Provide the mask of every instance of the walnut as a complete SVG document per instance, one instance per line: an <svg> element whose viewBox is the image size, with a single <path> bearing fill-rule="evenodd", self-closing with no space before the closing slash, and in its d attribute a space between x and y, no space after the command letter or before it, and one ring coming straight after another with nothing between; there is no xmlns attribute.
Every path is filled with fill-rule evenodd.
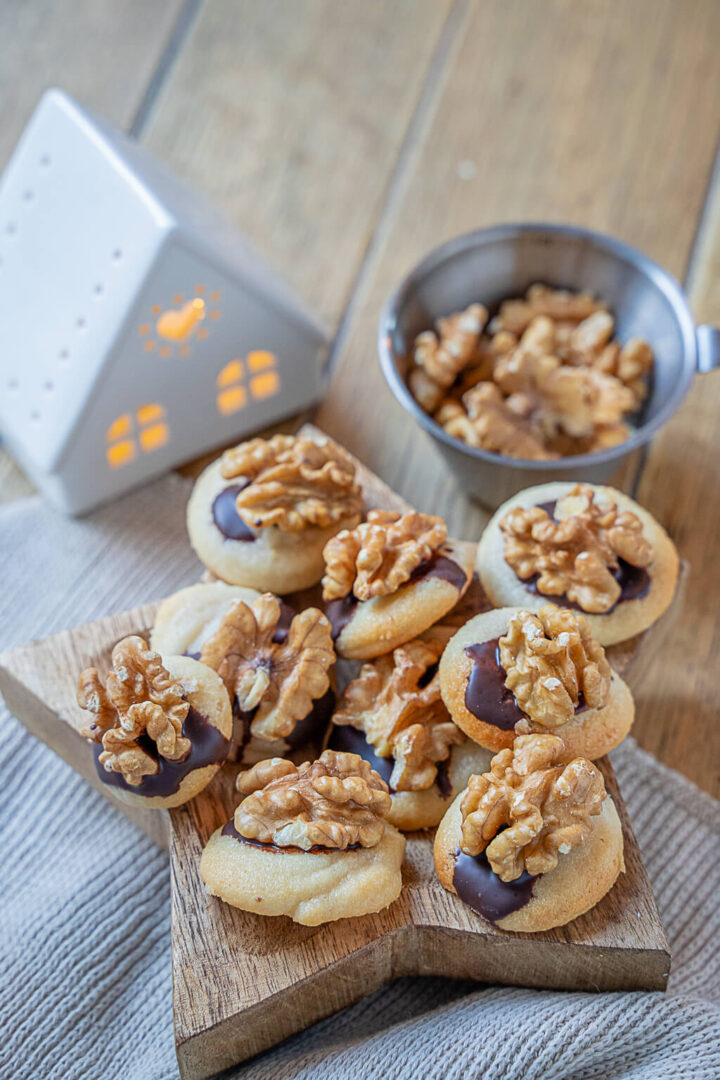
<svg viewBox="0 0 720 1080"><path fill-rule="evenodd" d="M286 531L300 531L309 526L326 527L361 514L363 507L361 490L355 478L355 465L343 449L328 441L319 443L302 436L275 435L269 440L257 438L224 452L221 469L224 479L246 478L251 482L237 494L237 513L250 528L264 528L275 525Z"/></svg>
<svg viewBox="0 0 720 1080"><path fill-rule="evenodd" d="M475 357L479 338L487 319L487 310L481 304L472 304L466 310L438 320L436 324L439 335L433 331L425 331L416 338L414 348L414 362L420 367L440 386L449 387L458 375Z"/></svg>
<svg viewBox="0 0 720 1080"><path fill-rule="evenodd" d="M612 572L618 568L620 558L636 567L646 567L652 562L653 550L642 534L642 523L633 512L620 510L615 503L595 503L593 487L580 484L556 504L554 521L541 507L513 508L498 523L505 537L504 559L522 580L537 576L536 587L542 595L565 596L589 613L608 612L618 600L621 589Z"/></svg>
<svg viewBox="0 0 720 1080"><path fill-rule="evenodd" d="M498 387L492 383L481 383L466 393L463 398L469 422L474 432L475 441L470 445L477 445L486 450L512 457L542 460L557 456L546 449L530 418L532 407L527 396L516 394L504 399ZM456 420L451 420L444 425L448 433L462 437Z"/></svg>
<svg viewBox="0 0 720 1080"><path fill-rule="evenodd" d="M538 283L530 286L524 300L508 300L502 303L498 316L490 323L491 331L506 330L516 334L522 334L532 320L539 314L561 322L580 322L603 308L589 293L574 293L563 290L557 290Z"/></svg>
<svg viewBox="0 0 720 1080"><path fill-rule="evenodd" d="M365 760L354 754L326 750L317 761L296 766L280 757L260 762L237 778L237 788L244 797L234 814L235 829L245 838L284 847L290 846L308 850L315 846L343 849L353 846L374 847L381 839L385 829L384 817L392 806L387 785Z"/></svg>
<svg viewBox="0 0 720 1080"><path fill-rule="evenodd" d="M379 757L393 757L395 761L389 786L396 791L427 789L434 783L437 773L436 763L448 759L451 745L464 741L464 736L452 721L440 695L439 677L435 669L443 647L442 643L415 640L395 649L393 653L363 665L360 675L349 683L332 721L338 725L350 725L362 731Z"/></svg>
<svg viewBox="0 0 720 1080"><path fill-rule="evenodd" d="M158 756L170 761L180 761L190 753L191 743L181 733L190 706L185 696L185 689L180 681L171 677L157 653L150 650L143 638L132 636L119 641L112 651L112 666L104 687L96 668L85 669L78 678L77 703L95 717L81 732L84 737L103 746L98 760L108 772L120 772L128 785L139 786L144 776L158 773L158 761L137 742L141 735L155 742Z"/></svg>
<svg viewBox="0 0 720 1080"><path fill-rule="evenodd" d="M541 608L537 615L524 611L510 619L506 635L499 638L500 662L506 674L505 684L512 692L520 707L534 723L553 730L573 719L581 694L589 708L602 708L607 702L610 688L611 670L602 647L592 637L586 620L570 611L548 604Z"/></svg>
<svg viewBox="0 0 720 1080"><path fill-rule="evenodd" d="M582 357L597 355L610 340L613 334L615 324L612 315L606 311L596 311L577 325L570 335L569 342L570 349L575 354Z"/></svg>
<svg viewBox="0 0 720 1080"><path fill-rule="evenodd" d="M329 620L318 609L310 608L294 616L283 642L273 641L281 610L280 601L270 593L261 596L251 606L241 601L234 601L227 610L216 633L203 644L201 660L221 676L231 698L237 699L239 708L245 712L256 711L251 723L251 734L266 739L281 739L292 732L297 722L309 714L313 702L325 694L329 686L329 670L335 660Z"/></svg>
<svg viewBox="0 0 720 1080"><path fill-rule="evenodd" d="M562 740L554 735L532 734L516 738L512 749L504 749L492 759L490 773L472 776L461 804L462 820L461 849L471 857L485 851L492 870L504 881L514 881L525 871L532 875L547 873L556 867L559 856L582 844L592 829L590 818L601 813L606 793L602 775L590 761L578 758L566 765L556 764L565 749Z"/></svg>
<svg viewBox="0 0 720 1080"><path fill-rule="evenodd" d="M432 413L439 407L445 396L445 389L439 384L421 367L414 367L408 377L408 384L415 399L426 412Z"/></svg>
<svg viewBox="0 0 720 1080"><path fill-rule="evenodd" d="M639 408L647 394L648 386L648 377L653 368L654 362L653 351L647 342L638 338L632 338L623 347L617 342L612 342L605 347L594 362L597 369L620 380L633 395L635 408Z"/></svg>
<svg viewBox="0 0 720 1080"><path fill-rule="evenodd" d="M329 540L324 549L325 574L322 580L323 598L327 600L341 598L352 592L358 600L362 601L392 593L409 580L414 570L431 557L447 538L447 528L441 517L413 512L402 514L372 509L367 516L367 520L352 530L344 530Z"/></svg>

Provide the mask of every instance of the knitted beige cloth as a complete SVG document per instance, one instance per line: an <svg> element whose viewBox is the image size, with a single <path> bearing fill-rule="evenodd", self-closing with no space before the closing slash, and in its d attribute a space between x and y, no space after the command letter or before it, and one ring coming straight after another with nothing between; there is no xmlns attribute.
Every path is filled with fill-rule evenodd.
<svg viewBox="0 0 720 1080"><path fill-rule="evenodd" d="M400 980L229 1074L260 1080L295 1078L522 1080L718 1080L720 1073L720 805L628 741L612 756L671 941L673 964L668 993L584 994L491 987L440 979ZM0 837L0 1076L5 1080L162 1080L178 1077L172 1039L168 868L165 856L4 711L0 719ZM200 569L185 540L184 511L188 485L172 477L133 494L82 521L65 520L34 497L0 512L0 648L13 645L158 597L197 579Z"/></svg>

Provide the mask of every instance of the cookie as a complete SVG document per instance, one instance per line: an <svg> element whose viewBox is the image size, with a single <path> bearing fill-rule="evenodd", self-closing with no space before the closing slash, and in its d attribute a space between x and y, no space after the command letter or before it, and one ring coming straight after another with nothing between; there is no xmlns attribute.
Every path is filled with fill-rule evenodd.
<svg viewBox="0 0 720 1080"><path fill-rule="evenodd" d="M490 755L467 740L452 720L441 699L437 663L443 645L416 640L395 649L393 653L364 664L359 675L348 684L334 714L328 745L333 750L359 754L388 784L392 803L386 819L401 830L409 831L437 826L455 793L464 788L472 772L487 767Z"/></svg>
<svg viewBox="0 0 720 1080"><path fill-rule="evenodd" d="M520 606L536 612L547 602L579 611L588 621L593 636L604 646L624 641L644 631L662 615L672 600L678 576L678 556L674 544L653 517L633 500L611 487L556 482L526 489L503 504L490 521L478 546L477 569L485 591L496 606Z"/></svg>
<svg viewBox="0 0 720 1080"><path fill-rule="evenodd" d="M259 595L250 604L238 599L231 600L212 635L204 638L200 659L221 677L231 701L233 717L233 741L231 759L249 765L269 756L293 756L297 761L315 757L322 746L335 702L332 675L335 656L328 619L317 608L308 608L296 614L270 593Z"/></svg>
<svg viewBox="0 0 720 1080"><path fill-rule="evenodd" d="M232 720L229 697L219 676L207 666L187 656L159 656L140 637L127 637L113 648L111 669L104 686L95 667L84 670L78 679L78 704L92 716L82 735L93 743L97 775L121 801L150 808L172 808L186 803L207 786L229 754Z"/></svg>
<svg viewBox="0 0 720 1080"><path fill-rule="evenodd" d="M250 605L262 595L257 590L229 585L221 581L214 581L190 586L175 593L163 600L158 609L150 639L151 648L163 654L188 655L199 660L203 644L215 633L233 600L240 600ZM286 623L292 616L292 610L285 606Z"/></svg>
<svg viewBox="0 0 720 1080"><path fill-rule="evenodd" d="M325 610L331 623L337 652L342 657L361 660L375 658L420 635L451 610L466 591L471 580L475 551L475 544L447 540L447 529L441 518L424 514L371 510L366 521L353 530L345 530L329 541L324 550L325 570L322 581Z"/></svg>
<svg viewBox="0 0 720 1080"><path fill-rule="evenodd" d="M316 442L304 437L277 435L269 440L255 439L234 448L207 467L197 480L187 507L187 524L191 543L202 562L213 574L227 583L282 594L311 587L319 581L323 572L322 552L327 541L342 529L353 527L360 519L364 504L351 458L328 439Z"/></svg>
<svg viewBox="0 0 720 1080"><path fill-rule="evenodd" d="M458 796L439 825L434 844L435 871L442 885L494 926L507 931L533 933L564 925L593 908L610 890L624 868L622 827L611 797L607 795L601 773L588 761L578 758L568 764L557 764L562 741L551 735L528 735L516 739L513 749L502 750L494 759L489 773L471 778L467 791Z"/></svg>
<svg viewBox="0 0 720 1080"><path fill-rule="evenodd" d="M558 735L565 743L564 761L579 756L593 760L611 751L628 733L634 720L634 704L630 690L620 676L610 668L603 649L589 633L588 621L574 612L545 603L537 615L520 608L500 608L471 618L450 640L440 660L439 677L442 698L456 724L474 741L495 752L512 745L515 735L532 732Z"/></svg>
<svg viewBox="0 0 720 1080"><path fill-rule="evenodd" d="M199 871L209 893L237 908L267 916L286 916L298 923L311 926L382 910L399 897L402 883L401 868L405 851L405 838L384 820L390 801L384 781L358 756L325 751L318 761L297 767L279 758L261 762L237 778L242 800L230 822L212 835L202 854Z"/></svg>

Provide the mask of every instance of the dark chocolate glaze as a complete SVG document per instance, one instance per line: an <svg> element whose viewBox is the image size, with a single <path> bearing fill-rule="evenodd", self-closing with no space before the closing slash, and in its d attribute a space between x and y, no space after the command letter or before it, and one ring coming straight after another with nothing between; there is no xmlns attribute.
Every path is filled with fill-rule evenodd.
<svg viewBox="0 0 720 1080"><path fill-rule="evenodd" d="M511 690L505 685L506 673L500 661L498 637L485 642L467 647L464 652L471 658L471 669L465 692L465 705L472 714L484 722L506 731L514 730L516 724L519 720L527 719L527 715L520 707ZM588 708L581 690L575 712L580 713Z"/></svg>
<svg viewBox="0 0 720 1080"><path fill-rule="evenodd" d="M279 598L280 605L280 614L273 637L273 642L283 644L287 639L291 623L297 613L292 607L283 600Z"/></svg>
<svg viewBox="0 0 720 1080"><path fill-rule="evenodd" d="M391 757L381 757L376 754L373 745L367 741L364 732L350 725L334 725L328 743L328 748L337 751L354 753L366 760L388 785L391 794L396 794L395 790L390 785L390 780L395 760ZM442 797L448 799L452 793L452 787L449 776L449 758L444 761L436 763L437 773L435 783Z"/></svg>
<svg viewBox="0 0 720 1080"><path fill-rule="evenodd" d="M212 514L215 525L226 539L245 542L253 542L256 538L255 533L246 525L237 512L236 503L236 497L248 484L229 484L216 497L212 505Z"/></svg>
<svg viewBox="0 0 720 1080"><path fill-rule="evenodd" d="M447 581L460 592L464 588L467 581L467 576L461 567L453 560L444 555L434 554L430 559L422 563L414 570L409 579L408 583L415 583L424 579L434 577ZM327 602L324 606L324 611L330 622L333 641L337 639L351 620L355 610L359 602L352 593L340 599Z"/></svg>
<svg viewBox="0 0 720 1080"><path fill-rule="evenodd" d="M331 848L319 845L315 845L307 849L291 846L282 847L274 844L244 837L235 829L234 818L231 818L221 830L221 835L234 837L240 843L260 848L269 852L280 853L298 852L306 854L335 852L339 850L347 851L360 849L360 844L356 843L343 849Z"/></svg>
<svg viewBox="0 0 720 1080"><path fill-rule="evenodd" d="M465 654L471 658L471 669L465 692L465 705L473 715L484 722L506 731L514 730L516 723L523 719L527 719L527 714L521 710L512 692L505 685L506 673L499 661L499 637L488 641L466 647Z"/></svg>
<svg viewBox="0 0 720 1080"><path fill-rule="evenodd" d="M323 696L313 701L312 709L304 719L298 721L290 734L283 737L292 750L298 749L309 744L321 745L328 725L335 707L336 696L333 690L330 686Z"/></svg>
<svg viewBox="0 0 720 1080"><path fill-rule="evenodd" d="M97 773L102 782L145 797L167 797L177 792L184 777L194 770L213 764L221 764L227 756L231 742L191 705L182 727L182 734L191 741L191 751L180 761L169 761L159 756L155 742L146 735L139 736L137 744L158 762L158 772L144 777L139 785L129 785L120 772L108 772L99 762L99 754L103 751L100 744L94 745L94 754Z"/></svg>
<svg viewBox="0 0 720 1080"><path fill-rule="evenodd" d="M646 596L651 586L651 576L645 568L633 566L619 557L617 568L611 572L621 589L619 597L615 604L610 609L600 614L610 614L619 604ZM565 594L552 594L540 592L537 587L537 582L541 576L538 574L522 581L527 591L585 615L590 614L574 601L569 600ZM555 521L554 514L556 501L538 504L539 508L545 510Z"/></svg>
<svg viewBox="0 0 720 1080"><path fill-rule="evenodd" d="M495 874L490 865L485 851L476 856L470 856L458 849L455 855L455 865L453 877L453 883L459 897L465 903L493 924L508 915L519 910L527 904L533 895L534 882L538 879L524 871L520 877L511 882L505 882Z"/></svg>

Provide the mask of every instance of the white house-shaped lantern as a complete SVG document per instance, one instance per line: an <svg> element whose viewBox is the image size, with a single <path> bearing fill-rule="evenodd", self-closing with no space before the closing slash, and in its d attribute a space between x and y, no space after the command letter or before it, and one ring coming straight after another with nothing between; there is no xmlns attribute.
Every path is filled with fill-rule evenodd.
<svg viewBox="0 0 720 1080"><path fill-rule="evenodd" d="M295 296L215 211L133 141L93 119L62 92L54 90L44 94L0 182L0 429L7 445L34 482L62 509L77 514L218 445L226 444L315 402L321 395L325 334Z"/></svg>

